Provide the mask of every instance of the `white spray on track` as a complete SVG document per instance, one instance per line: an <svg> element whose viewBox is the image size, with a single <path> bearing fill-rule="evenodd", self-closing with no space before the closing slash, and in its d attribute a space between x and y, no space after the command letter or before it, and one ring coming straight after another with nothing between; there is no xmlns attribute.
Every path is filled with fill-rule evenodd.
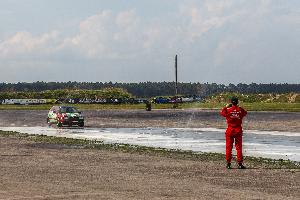
<svg viewBox="0 0 300 200"><path fill-rule="evenodd" d="M197 152L210 152L225 153L225 141L224 134L225 130L212 128L82 128L64 128L60 129L45 127L0 127L0 130L9 131L16 131L22 133L74 138L104 141L104 143L119 143L172 149L189 150ZM290 132L268 131L248 130L244 132L243 152L245 156L250 156L281 159L288 159L296 161L300 161L300 133Z"/></svg>

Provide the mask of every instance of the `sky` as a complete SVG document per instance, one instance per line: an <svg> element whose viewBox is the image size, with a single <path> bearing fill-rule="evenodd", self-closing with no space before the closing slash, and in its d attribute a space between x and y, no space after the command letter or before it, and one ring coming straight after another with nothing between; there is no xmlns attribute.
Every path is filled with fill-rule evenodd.
<svg viewBox="0 0 300 200"><path fill-rule="evenodd" d="M51 81L118 82L175 81L174 56L178 54L178 81L183 82L220 83L224 84L251 83L300 83L300 0L294 0L150 0L19 0L0 0L0 82L20 82Z"/></svg>

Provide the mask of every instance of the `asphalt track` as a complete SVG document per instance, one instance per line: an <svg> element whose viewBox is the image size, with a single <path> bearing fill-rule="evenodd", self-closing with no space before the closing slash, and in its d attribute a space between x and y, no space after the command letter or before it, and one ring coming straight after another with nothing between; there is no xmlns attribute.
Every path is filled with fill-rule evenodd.
<svg viewBox="0 0 300 200"><path fill-rule="evenodd" d="M22 127L0 127L0 130L9 131L15 131L23 133L44 135L62 137L76 138L103 141L106 143L117 143L137 145L166 148L170 149L189 150L196 152L212 152L223 153L225 148L224 129L206 128L131 128L66 128L38 127L30 127L24 126ZM244 132L244 138L243 150L245 156L250 156L289 160L300 161L300 133L290 132L268 131L257 131L251 130Z"/></svg>
<svg viewBox="0 0 300 200"><path fill-rule="evenodd" d="M30 134L40 134L92 139L102 140L109 143L123 143L166 148L175 149L191 150L197 152L219 152L224 153L225 145L224 136L225 120L220 116L216 110L199 110L191 109L187 110L154 110L150 112L142 110L84 110L86 128L82 129L60 129L48 128L46 122L47 110L0 110L0 126L2 130L10 130L29 133ZM287 159L300 161L300 113L282 112L249 112L244 121L244 148L243 150L245 155L260 157Z"/></svg>

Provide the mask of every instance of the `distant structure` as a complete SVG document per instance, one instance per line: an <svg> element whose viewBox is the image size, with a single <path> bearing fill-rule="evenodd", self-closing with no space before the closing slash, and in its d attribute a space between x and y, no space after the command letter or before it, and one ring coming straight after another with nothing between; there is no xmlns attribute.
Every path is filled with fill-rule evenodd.
<svg viewBox="0 0 300 200"><path fill-rule="evenodd" d="M175 57L175 96L179 95L178 94L178 88L177 81L178 83L177 69L177 54Z"/></svg>
<svg viewBox="0 0 300 200"><path fill-rule="evenodd" d="M174 97L175 101L173 105L173 108L177 108L178 106L178 101L177 97L178 93L178 82L177 67L177 54L175 57L175 99Z"/></svg>

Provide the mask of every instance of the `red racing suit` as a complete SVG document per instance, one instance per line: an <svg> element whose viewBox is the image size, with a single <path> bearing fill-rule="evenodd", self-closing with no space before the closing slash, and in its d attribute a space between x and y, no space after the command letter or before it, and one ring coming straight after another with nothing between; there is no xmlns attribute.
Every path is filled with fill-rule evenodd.
<svg viewBox="0 0 300 200"><path fill-rule="evenodd" d="M237 154L237 161L239 164L243 162L242 147L242 137L243 133L242 126L242 119L247 115L247 111L242 108L238 106L233 105L230 107L225 107L221 110L220 114L224 117L226 118L227 124L228 126L225 133L226 143L226 159L228 163L231 163L232 155L232 151L234 140Z"/></svg>

